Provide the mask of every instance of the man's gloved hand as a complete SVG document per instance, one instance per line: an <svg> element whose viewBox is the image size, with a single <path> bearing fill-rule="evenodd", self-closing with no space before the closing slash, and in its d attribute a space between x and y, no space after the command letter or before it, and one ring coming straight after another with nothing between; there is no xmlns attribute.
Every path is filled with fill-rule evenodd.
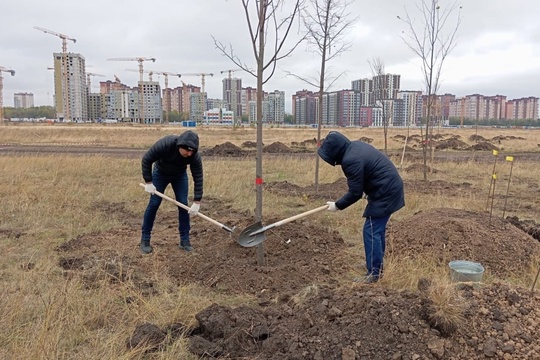
<svg viewBox="0 0 540 360"><path fill-rule="evenodd" d="M334 212L340 210L336 207L335 202L327 202L328 208L327 210L330 211Z"/></svg>
<svg viewBox="0 0 540 360"><path fill-rule="evenodd" d="M147 192L153 195L154 193L155 195L156 187L152 184L154 183L146 183L144 187L146 192Z"/></svg>
<svg viewBox="0 0 540 360"><path fill-rule="evenodd" d="M200 207L200 203L198 202L194 202L190 208L190 211L189 209L188 214L194 216L198 214Z"/></svg>

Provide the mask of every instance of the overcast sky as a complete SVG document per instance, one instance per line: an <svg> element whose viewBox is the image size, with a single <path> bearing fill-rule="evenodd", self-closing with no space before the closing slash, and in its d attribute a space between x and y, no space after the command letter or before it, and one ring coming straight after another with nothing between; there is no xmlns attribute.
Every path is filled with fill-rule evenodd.
<svg viewBox="0 0 540 360"><path fill-rule="evenodd" d="M68 51L81 54L86 58L87 71L105 75L92 77L92 91L97 92L100 81L113 80L115 74L127 85L136 86L139 74L125 69L137 69L137 61L106 61L116 57L154 57L157 61L144 63L145 69L179 73L213 73L214 77L206 77L206 90L210 98L222 98L222 79L227 76L219 71L238 68L214 46L213 37L225 44L230 44L241 60L252 68L256 68L241 0L158 0L153 2L137 0L102 0L84 1L62 0L20 0L7 2L0 9L0 65L17 71L14 77L4 72L3 88L4 106L13 106L13 93L30 92L34 94L35 105L53 105L53 72L46 69L53 65L53 53L62 50L62 39L32 28L37 26L75 38L77 42L67 41ZM540 0L462 0L462 21L454 49L444 64L439 93L450 93L461 96L477 93L485 95L506 95L509 99L540 95ZM420 0L354 0L348 10L359 19L350 30L347 38L353 43L351 49L329 63L334 74L348 71L330 90L349 89L353 80L372 76L368 61L378 57L384 61L386 73L401 74L401 90L423 90L422 74L417 58L405 44L401 36L406 27L396 16L404 16L405 8L416 21L421 22L417 7ZM314 76L320 66L320 58L302 43L291 56L278 63L278 70L264 87L264 91L283 90L286 96L286 111L291 112L291 97L297 90L314 88L290 76L286 76L287 71L304 76ZM256 87L256 79L245 73L235 71L234 76L242 78L243 86ZM200 86L200 77L184 76L182 81ZM180 79L169 77L169 87L181 86ZM153 80L164 86L164 79L154 75ZM451 2L440 0L441 5ZM295 36L299 26L294 26Z"/></svg>

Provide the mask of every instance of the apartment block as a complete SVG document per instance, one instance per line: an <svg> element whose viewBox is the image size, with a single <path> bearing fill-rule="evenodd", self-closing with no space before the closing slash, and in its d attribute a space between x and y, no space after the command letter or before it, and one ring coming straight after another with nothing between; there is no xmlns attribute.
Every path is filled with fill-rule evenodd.
<svg viewBox="0 0 540 360"><path fill-rule="evenodd" d="M476 94L472 94L449 102L449 118L465 120L498 120L502 119L509 120L519 120L538 119L538 98L532 97L508 100L503 95L487 96Z"/></svg>
<svg viewBox="0 0 540 360"><path fill-rule="evenodd" d="M242 79L238 78L226 78L222 80L223 84L223 100L225 101L227 110L233 111L236 120L240 120L242 116Z"/></svg>
<svg viewBox="0 0 540 360"><path fill-rule="evenodd" d="M29 108L34 107L34 97L33 93L29 93L23 92L25 93L15 93L14 96L14 107L17 108Z"/></svg>
<svg viewBox="0 0 540 360"><path fill-rule="evenodd" d="M268 93L265 97L266 103L263 107L263 112L267 112L265 118L267 123L283 123L285 118L285 94L283 91L275 90L274 92Z"/></svg>
<svg viewBox="0 0 540 360"><path fill-rule="evenodd" d="M241 93L241 112L243 116L248 114L248 119L251 118L250 110L250 103L257 100L257 91L255 88L251 87L245 87L247 88L242 88Z"/></svg>
<svg viewBox="0 0 540 360"><path fill-rule="evenodd" d="M374 82L372 79L364 78L366 79L353 80L351 83L351 89L356 91L359 93L361 106L369 106L374 105L374 90L373 86Z"/></svg>
<svg viewBox="0 0 540 360"><path fill-rule="evenodd" d="M315 93L311 91L305 90L296 92L293 96L293 101L292 106L293 110L293 114L295 118L296 124L301 125L310 125L318 123L318 115L319 93Z"/></svg>
<svg viewBox="0 0 540 360"><path fill-rule="evenodd" d="M400 75L390 74L383 75L378 75L373 77L373 100L375 101L385 99L393 99L397 97L397 93L400 89Z"/></svg>
<svg viewBox="0 0 540 360"><path fill-rule="evenodd" d="M412 126L413 127L421 124L424 99L421 91L398 91L396 98L403 101L402 107L398 106L394 114L393 126L404 126L402 127Z"/></svg>
<svg viewBox="0 0 540 360"><path fill-rule="evenodd" d="M85 59L81 54L73 53L68 53L64 55L63 53L53 53L54 65L55 99L55 106L58 120L67 121L84 121L88 120L88 91L86 79L85 63Z"/></svg>
<svg viewBox="0 0 540 360"><path fill-rule="evenodd" d="M148 124L163 123L163 111L161 95L161 90L159 82L149 81L139 81L139 91L142 91L139 101L140 101L140 119L142 123Z"/></svg>

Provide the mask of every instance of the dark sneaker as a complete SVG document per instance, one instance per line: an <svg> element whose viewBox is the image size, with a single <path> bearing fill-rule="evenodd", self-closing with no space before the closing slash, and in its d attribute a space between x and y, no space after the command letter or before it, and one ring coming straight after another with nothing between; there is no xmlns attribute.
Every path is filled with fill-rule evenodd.
<svg viewBox="0 0 540 360"><path fill-rule="evenodd" d="M376 276L371 274L363 277L353 279L353 282L358 283L368 284L375 283L379 281L379 276Z"/></svg>
<svg viewBox="0 0 540 360"><path fill-rule="evenodd" d="M179 246L179 248L188 252L190 252L194 250L194 249L191 245L190 243L180 243Z"/></svg>
<svg viewBox="0 0 540 360"><path fill-rule="evenodd" d="M139 247L142 254L149 254L153 252L153 250L152 246L151 246L149 241L142 241Z"/></svg>

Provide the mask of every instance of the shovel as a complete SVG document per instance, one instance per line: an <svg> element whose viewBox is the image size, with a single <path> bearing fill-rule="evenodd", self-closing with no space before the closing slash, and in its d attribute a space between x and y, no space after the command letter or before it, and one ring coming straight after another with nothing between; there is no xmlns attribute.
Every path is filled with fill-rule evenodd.
<svg viewBox="0 0 540 360"><path fill-rule="evenodd" d="M246 247L251 247L256 246L263 242L266 238L264 232L275 227L280 226L311 214L324 210L328 209L328 204L323 206L319 207L294 216L290 217L269 225L263 227L260 221L249 226L242 231L238 237L237 241L241 246Z"/></svg>
<svg viewBox="0 0 540 360"><path fill-rule="evenodd" d="M235 227L232 228L232 229L203 214L199 212L196 214L203 219L208 221L220 227L224 230L232 234L235 229ZM182 208L188 211L190 210L190 207L189 207L166 195L155 190L154 194L173 203ZM145 185L141 183L139 185L143 187L145 187Z"/></svg>

